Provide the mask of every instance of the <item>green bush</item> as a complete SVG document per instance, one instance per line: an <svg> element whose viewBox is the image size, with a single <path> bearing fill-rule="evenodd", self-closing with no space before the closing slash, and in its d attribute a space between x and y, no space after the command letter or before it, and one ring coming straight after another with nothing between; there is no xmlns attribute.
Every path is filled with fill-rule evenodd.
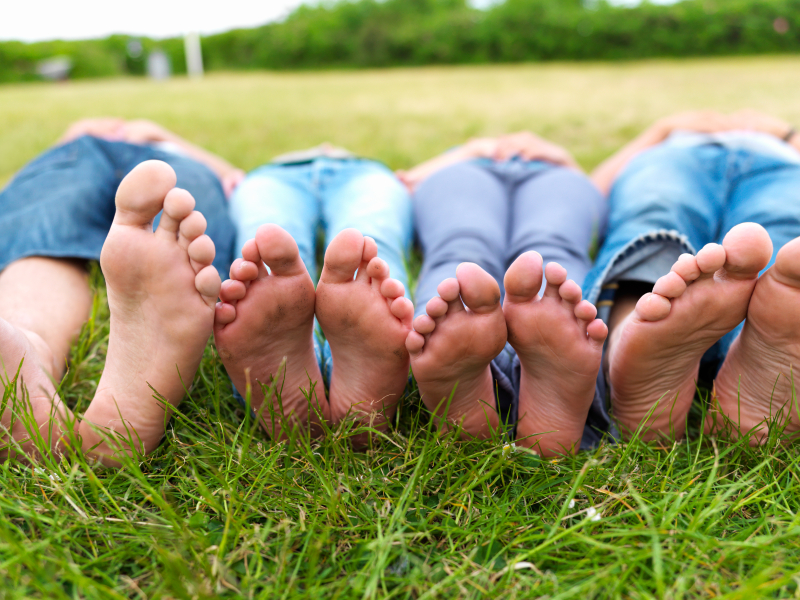
<svg viewBox="0 0 800 600"><path fill-rule="evenodd" d="M484 11L469 7L467 0L342 0L297 8L285 21L246 30L235 30L203 38L204 61L208 70L321 68L328 67L378 67L408 65L561 60L612 60L654 57L724 55L797 52L800 48L800 0L686 0L670 5L656 5L645 2L636 7L611 6L604 0L507 0ZM37 62L52 55L69 55L74 63L73 77L91 77L145 73L144 58L133 59L127 52L128 36L113 36L104 40L26 44L15 42L0 43L0 82L33 79ZM161 41L140 40L146 53L159 46L170 55L175 73L186 72L183 40L175 38Z"/></svg>

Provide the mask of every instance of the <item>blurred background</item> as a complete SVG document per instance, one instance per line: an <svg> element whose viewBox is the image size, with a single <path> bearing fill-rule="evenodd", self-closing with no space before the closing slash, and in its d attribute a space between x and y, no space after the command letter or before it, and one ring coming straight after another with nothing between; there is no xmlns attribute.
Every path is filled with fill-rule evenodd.
<svg viewBox="0 0 800 600"><path fill-rule="evenodd" d="M245 168L255 167L275 154L328 140L401 169L476 135L493 135L517 129L532 129L570 148L586 168L591 168L654 119L679 110L709 107L724 110L752 107L800 124L800 94L796 83L800 61L800 0L692 0L656 2L585 0L347 0L303 3L299 0L228 0L212 3L158 0L123 3L94 0L4 2L0 24L0 186L29 159L52 143L71 121L85 116L149 117Z"/></svg>

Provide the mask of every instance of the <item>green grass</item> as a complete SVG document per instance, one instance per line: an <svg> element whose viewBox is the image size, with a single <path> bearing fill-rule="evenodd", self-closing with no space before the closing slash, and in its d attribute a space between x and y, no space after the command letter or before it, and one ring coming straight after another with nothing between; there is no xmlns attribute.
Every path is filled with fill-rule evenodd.
<svg viewBox="0 0 800 600"><path fill-rule="evenodd" d="M365 452L352 452L347 440L360 430L348 422L317 443L298 435L284 444L271 442L233 399L225 373L210 344L188 398L169 426L164 444L153 454L114 472L89 465L78 455L58 463L45 457L36 467L19 463L0 464L0 598L336 598L413 597L594 598L797 597L800 593L800 453L795 446L750 447L701 435L702 401L691 415L688 441L662 446L635 441L552 461L541 461L526 450L506 451L502 440L471 444L438 434L422 409L413 385L406 391L395 427ZM790 83L798 58L751 60L399 70L389 72L218 76L200 82L174 81L162 86L139 81L93 82L64 86L0 87L0 178L6 178L44 147L74 118L100 113L152 117L248 168L276 153L329 139L403 167L472 135L528 126L572 146L586 165L594 164L639 128L669 110L711 105L729 109L752 105L800 123L800 91ZM99 380L108 340L108 311L102 279L95 268L92 278L96 296L92 317L76 342L60 394L79 415L85 410ZM587 517L589 507L599 512L598 521Z"/></svg>

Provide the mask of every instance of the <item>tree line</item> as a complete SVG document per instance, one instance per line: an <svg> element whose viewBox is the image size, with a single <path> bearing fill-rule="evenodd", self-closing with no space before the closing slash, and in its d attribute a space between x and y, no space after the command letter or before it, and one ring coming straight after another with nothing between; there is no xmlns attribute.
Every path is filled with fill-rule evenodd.
<svg viewBox="0 0 800 600"><path fill-rule="evenodd" d="M611 60L668 57L790 53L800 50L800 0L685 0L669 5L641 4L634 7L613 6L602 0L506 0L484 10L471 7L466 0L335 0L312 6L301 6L282 21L251 29L239 29L202 38L205 68L211 70L351 68L443 64L566 60ZM168 54L175 73L185 72L183 41L179 38L156 40L118 35L99 40L42 42L38 43L0 42L0 81L35 80L38 61L53 56L68 56L73 63L72 78L144 74L146 54L158 48Z"/></svg>

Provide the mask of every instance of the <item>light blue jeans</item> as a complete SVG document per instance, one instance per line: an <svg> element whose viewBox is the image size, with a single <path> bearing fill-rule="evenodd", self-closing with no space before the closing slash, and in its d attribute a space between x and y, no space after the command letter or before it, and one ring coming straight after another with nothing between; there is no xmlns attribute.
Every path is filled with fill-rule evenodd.
<svg viewBox="0 0 800 600"><path fill-rule="evenodd" d="M609 220L607 236L595 263L583 284L585 297L598 306L600 317L607 321L619 281L636 281L652 283L668 272L680 253L694 253L708 243L719 243L733 226L745 222L759 223L768 231L774 246L774 253L767 268L772 265L780 247L800 235L800 165L779 157L713 143L691 146L664 143L641 154L631 161L615 182L609 196ZM704 359L714 369L726 355L731 344L741 330L742 323L709 350Z"/></svg>
<svg viewBox="0 0 800 600"><path fill-rule="evenodd" d="M236 189L230 200L230 213L236 228L236 243L239 252L246 241L255 237L257 227L267 223L277 224L288 232L297 242L301 257L313 280L317 279L316 247L319 231L323 231L325 248L338 233L347 228L354 228L377 242L379 256L389 264L390 276L402 282L406 288L406 295L410 297L406 256L413 237L412 206L408 192L392 171L380 163L360 158L338 159L321 157L306 162L286 164L269 164L252 171ZM317 328L317 355L325 379L328 383L332 365L330 349Z"/></svg>

